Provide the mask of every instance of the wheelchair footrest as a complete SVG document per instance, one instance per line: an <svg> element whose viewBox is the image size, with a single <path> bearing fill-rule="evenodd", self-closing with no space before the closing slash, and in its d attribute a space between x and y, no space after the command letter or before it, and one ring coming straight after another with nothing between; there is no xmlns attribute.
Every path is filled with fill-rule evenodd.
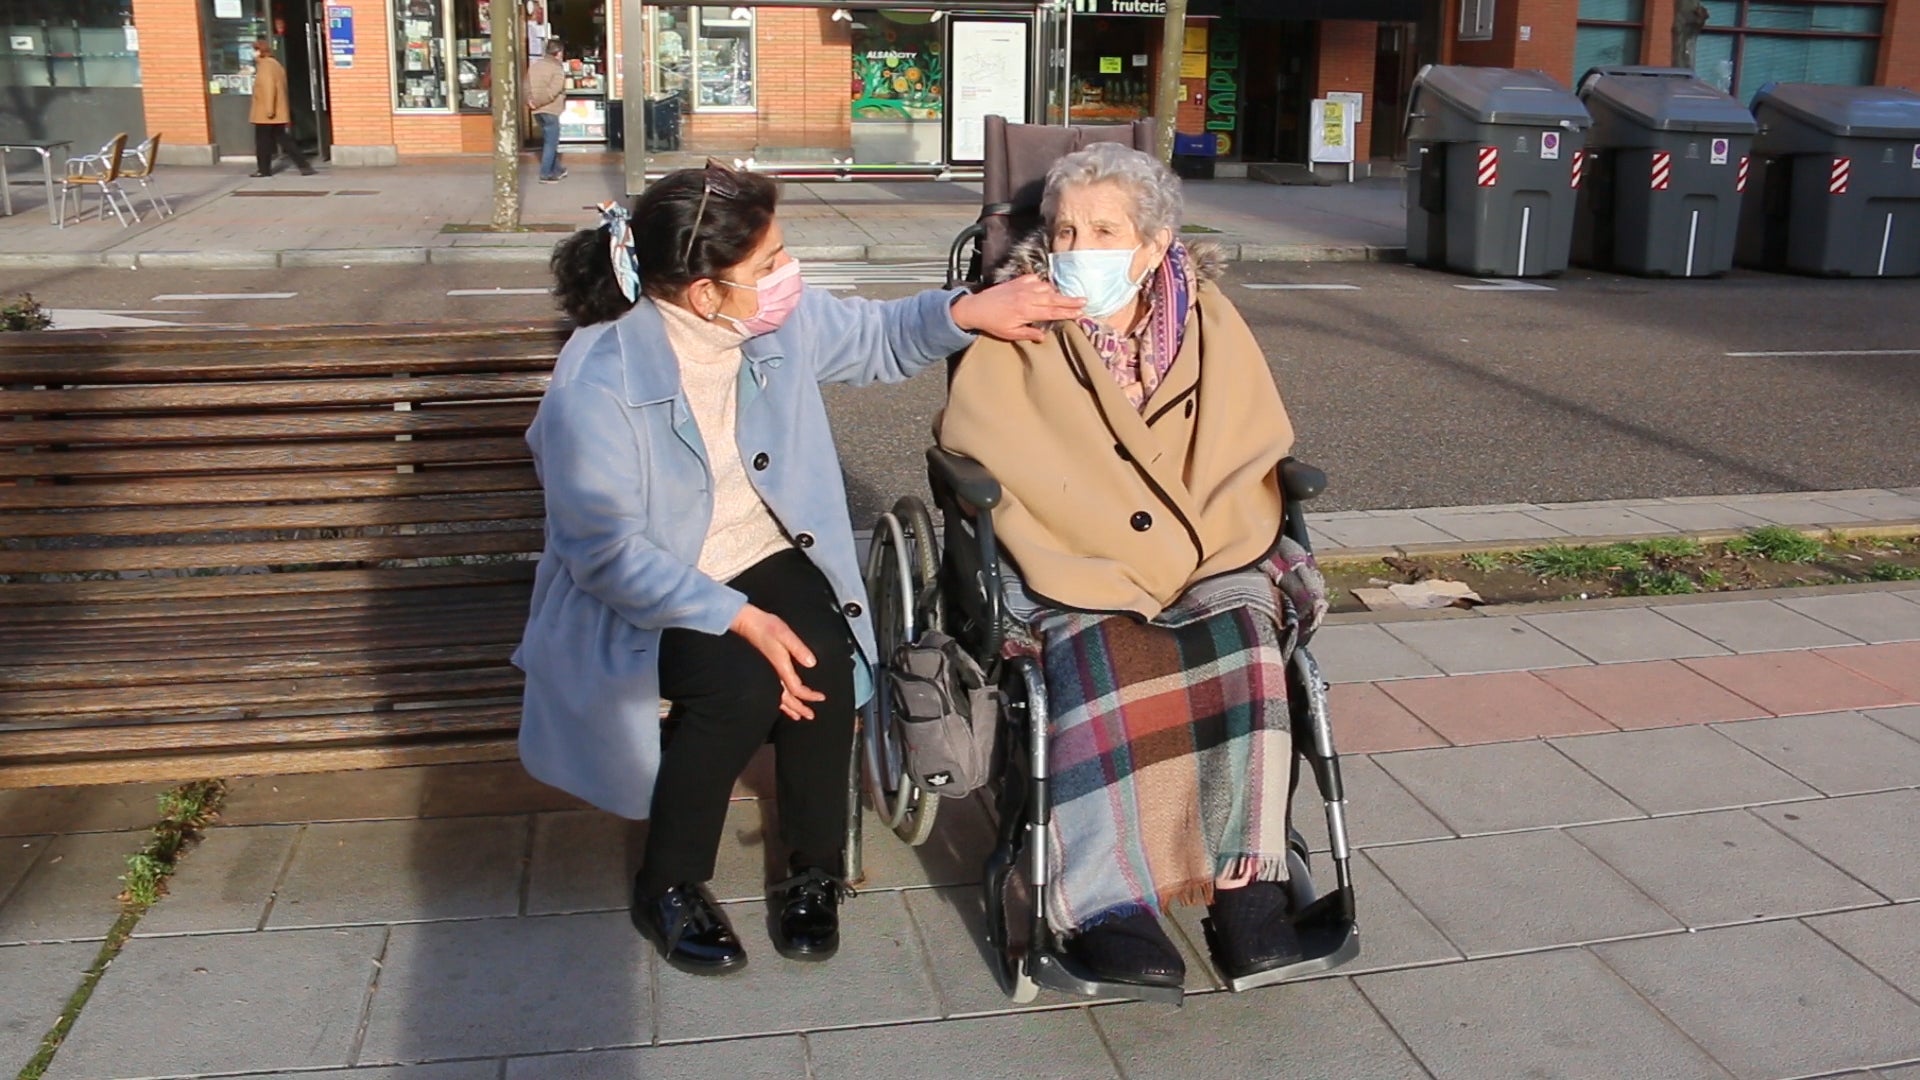
<svg viewBox="0 0 1920 1080"><path fill-rule="evenodd" d="M1302 949L1302 956L1293 962L1234 978L1227 978L1223 970L1221 975L1229 990L1236 993L1332 970L1358 957L1360 953L1358 929L1354 922L1341 915L1340 897L1336 891L1300 913L1294 924ZM1211 919L1202 921L1209 949L1217 955L1219 951Z"/></svg>
<svg viewBox="0 0 1920 1080"><path fill-rule="evenodd" d="M1127 983L1097 980L1084 972L1070 960L1052 952L1038 951L1029 953L1026 959L1031 977L1041 987L1082 997L1128 999L1158 1004L1181 1006L1185 993L1181 986L1158 987Z"/></svg>

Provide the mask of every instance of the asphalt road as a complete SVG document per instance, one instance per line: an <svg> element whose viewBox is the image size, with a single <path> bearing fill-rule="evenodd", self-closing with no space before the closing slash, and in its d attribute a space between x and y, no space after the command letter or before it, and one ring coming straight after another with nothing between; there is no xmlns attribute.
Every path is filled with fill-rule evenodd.
<svg viewBox="0 0 1920 1080"><path fill-rule="evenodd" d="M1741 273L1715 281L1648 281L1577 271L1536 288L1482 289L1471 279L1397 266L1241 264L1227 285L1268 355L1298 431L1295 453L1328 469L1333 481L1322 507L1344 509L1528 502L1920 485L1920 281L1824 281ZM539 266L387 267L269 272L48 271L0 273L0 294L28 290L72 319L263 324L526 318L552 312ZM945 385L936 374L900 386L829 390L857 520L865 520L899 493L924 491L921 458ZM823 279L839 285L881 277L893 284L861 284L844 295L899 296L938 276L931 268L830 267ZM450 297L450 290L528 290Z"/></svg>

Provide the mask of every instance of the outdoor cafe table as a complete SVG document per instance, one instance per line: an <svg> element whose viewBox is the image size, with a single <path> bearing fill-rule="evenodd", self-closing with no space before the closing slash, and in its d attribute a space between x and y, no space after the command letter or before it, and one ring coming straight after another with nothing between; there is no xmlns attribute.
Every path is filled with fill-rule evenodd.
<svg viewBox="0 0 1920 1080"><path fill-rule="evenodd" d="M0 209L7 217L13 214L10 180L6 167L6 153L14 151L32 151L39 155L42 162L48 212L51 223L59 224L55 198L55 181L51 155L55 149L59 149L65 154L72 145L72 140L59 139L29 140L0 142Z"/></svg>

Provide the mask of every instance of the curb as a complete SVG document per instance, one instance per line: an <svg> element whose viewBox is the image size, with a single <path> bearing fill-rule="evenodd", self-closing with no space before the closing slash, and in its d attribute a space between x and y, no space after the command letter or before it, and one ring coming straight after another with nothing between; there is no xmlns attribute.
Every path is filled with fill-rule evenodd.
<svg viewBox="0 0 1920 1080"><path fill-rule="evenodd" d="M546 265L552 248L538 245L472 245L456 247L405 247L349 249L292 249L277 251L216 250L0 253L0 269L80 269L106 267L129 269L242 270L349 267L357 265L442 265L503 264ZM1405 248L1367 245L1220 244L1219 248L1229 262L1373 262L1394 263L1405 262ZM798 258L820 261L882 263L947 261L949 245L874 244L852 245L796 246L790 250Z"/></svg>
<svg viewBox="0 0 1920 1080"><path fill-rule="evenodd" d="M1517 617L1570 612L1706 605L1783 598L1800 598L1912 591L1913 582L1850 582L1816 586L1775 587L1674 595L1596 597L1584 599L1509 602L1473 607L1399 611L1395 610L1328 613L1322 626L1481 619L1499 617Z"/></svg>
<svg viewBox="0 0 1920 1080"><path fill-rule="evenodd" d="M1488 541L1455 541L1439 543L1353 547L1323 545L1315 549L1316 558L1325 562L1369 561L1384 558L1448 557L1474 553L1513 553L1549 546L1600 546L1665 538L1684 538L1706 543L1724 542L1744 535L1745 529L1724 528L1707 530L1680 530L1599 536L1564 536L1549 538ZM1834 533L1855 536L1905 536L1920 532L1920 522L1857 521L1852 523L1795 525L1790 527L1807 534Z"/></svg>

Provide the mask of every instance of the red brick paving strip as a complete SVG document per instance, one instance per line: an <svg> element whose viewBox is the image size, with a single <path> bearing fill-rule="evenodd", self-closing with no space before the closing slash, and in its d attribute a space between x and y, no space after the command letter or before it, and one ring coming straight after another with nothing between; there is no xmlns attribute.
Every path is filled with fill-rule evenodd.
<svg viewBox="0 0 1920 1080"><path fill-rule="evenodd" d="M1456 745L1611 731L1618 728L1529 672L1502 673L1402 680L1378 684L1383 691L1426 725Z"/></svg>
<svg viewBox="0 0 1920 1080"><path fill-rule="evenodd" d="M1629 730L1758 718L1772 715L1769 711L1741 697L1674 660L1657 661L1542 671L1539 677L1618 727Z"/></svg>
<svg viewBox="0 0 1920 1080"><path fill-rule="evenodd" d="M1920 642L1811 651L1774 653L1477 675L1431 677L1335 685L1329 693L1339 748L1346 753L1367 753L1554 737L1564 735L1826 713L1920 704Z"/></svg>
<svg viewBox="0 0 1920 1080"><path fill-rule="evenodd" d="M1905 704L1911 700L1910 696L1874 681L1817 653L1791 652L1703 658L1680 661L1684 665L1777 715L1813 714Z"/></svg>
<svg viewBox="0 0 1920 1080"><path fill-rule="evenodd" d="M1337 747L1343 752L1365 754L1387 751L1447 746L1448 742L1372 683L1347 683L1330 686L1329 706L1334 723Z"/></svg>
<svg viewBox="0 0 1920 1080"><path fill-rule="evenodd" d="M1819 650L1817 654L1905 695L1912 701L1920 701L1920 641Z"/></svg>

